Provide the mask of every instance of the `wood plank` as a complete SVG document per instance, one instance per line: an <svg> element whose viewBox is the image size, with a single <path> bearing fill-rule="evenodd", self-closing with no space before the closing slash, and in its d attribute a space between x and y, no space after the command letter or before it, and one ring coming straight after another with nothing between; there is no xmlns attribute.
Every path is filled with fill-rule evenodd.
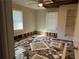
<svg viewBox="0 0 79 59"><path fill-rule="evenodd" d="M64 50L63 51L62 58L60 59L65 59L67 48L67 43L65 43Z"/></svg>

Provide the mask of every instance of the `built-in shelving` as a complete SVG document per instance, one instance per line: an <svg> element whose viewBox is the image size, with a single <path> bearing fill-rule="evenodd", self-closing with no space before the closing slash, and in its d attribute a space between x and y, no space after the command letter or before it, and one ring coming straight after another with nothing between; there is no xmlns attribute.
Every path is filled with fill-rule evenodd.
<svg viewBox="0 0 79 59"><path fill-rule="evenodd" d="M68 36L73 36L74 32L75 25L76 17L76 11L78 10L74 9L71 9L67 10L66 22L65 35Z"/></svg>

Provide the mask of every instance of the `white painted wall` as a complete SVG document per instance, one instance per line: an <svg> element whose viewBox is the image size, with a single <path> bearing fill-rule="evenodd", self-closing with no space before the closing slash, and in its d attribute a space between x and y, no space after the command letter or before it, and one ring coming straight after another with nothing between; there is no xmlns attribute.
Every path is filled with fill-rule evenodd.
<svg viewBox="0 0 79 59"><path fill-rule="evenodd" d="M75 51L75 59L79 59L79 4L78 2L78 7L77 12L78 10L77 14L76 25L74 35L74 44L77 48L78 46L78 51Z"/></svg>
<svg viewBox="0 0 79 59"><path fill-rule="evenodd" d="M65 29L66 19L66 8L62 6L59 8L59 12L58 23L58 38L64 38Z"/></svg>
<svg viewBox="0 0 79 59"><path fill-rule="evenodd" d="M13 9L22 11L23 13L23 30L20 30L16 31L18 30L14 31L14 35L17 35L25 33L30 32L35 30L35 17L34 13L35 15L35 10L28 8L25 7L20 5L14 4L13 5Z"/></svg>
<svg viewBox="0 0 79 59"><path fill-rule="evenodd" d="M46 10L37 10L36 15L36 30L39 31L46 31Z"/></svg>
<svg viewBox="0 0 79 59"><path fill-rule="evenodd" d="M47 19L47 13L52 12L53 13L54 12L58 12L58 8L53 8L51 9L41 10L37 10L36 17L37 15L36 22L36 26L37 24L36 29L38 31L47 32L57 32L57 28L56 27L56 31L54 30L52 30L53 28L51 23L51 27L50 26L48 23L48 19L47 21L48 17ZM49 31L49 26L51 28L50 30ZM54 20L53 18L52 20Z"/></svg>

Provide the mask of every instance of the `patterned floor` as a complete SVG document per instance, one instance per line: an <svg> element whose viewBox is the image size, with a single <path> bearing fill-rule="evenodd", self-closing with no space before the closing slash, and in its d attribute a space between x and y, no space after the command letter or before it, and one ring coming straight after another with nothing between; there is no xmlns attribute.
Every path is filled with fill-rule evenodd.
<svg viewBox="0 0 79 59"><path fill-rule="evenodd" d="M48 58L49 59L61 59L61 57L63 49L65 43L67 43L67 47L66 58L64 59L75 59L73 47L73 42L71 41L69 41L58 39L51 37L44 36L40 35L34 35L34 36L26 38L26 39L20 41L15 43L15 55L16 59L32 59L32 57L36 54L38 54ZM44 42L51 48L49 49L38 51L32 51L31 46L30 48L30 43L34 43L32 42ZM39 48L39 46L37 45L33 45L36 46ZM38 59L38 58L37 57L37 59ZM42 58L41 57L41 59L42 59Z"/></svg>

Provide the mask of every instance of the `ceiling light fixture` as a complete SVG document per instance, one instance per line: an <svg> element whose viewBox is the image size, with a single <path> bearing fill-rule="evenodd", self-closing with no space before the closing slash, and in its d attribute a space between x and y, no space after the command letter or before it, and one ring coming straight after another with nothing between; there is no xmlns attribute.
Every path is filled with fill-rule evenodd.
<svg viewBox="0 0 79 59"><path fill-rule="evenodd" d="M39 7L43 7L43 4L41 3L38 4Z"/></svg>

